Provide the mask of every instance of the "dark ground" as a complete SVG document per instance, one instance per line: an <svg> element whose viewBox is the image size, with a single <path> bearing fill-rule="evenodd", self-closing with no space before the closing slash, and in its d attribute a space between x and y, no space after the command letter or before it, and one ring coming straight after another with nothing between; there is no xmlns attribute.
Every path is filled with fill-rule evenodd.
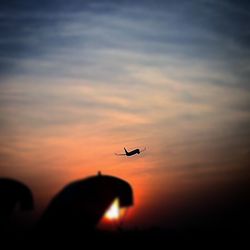
<svg viewBox="0 0 250 250"><path fill-rule="evenodd" d="M126 230L118 229L115 231L100 231L96 230L90 231L85 231L80 228L76 228L73 230L61 230L60 232L42 231L34 227L23 231L9 232L1 233L2 239L2 245L6 245L10 248L18 246L18 247L35 249L39 248L64 247L71 249L94 249L98 248L117 249L117 247L131 248L135 246L142 247L154 247L154 249L162 248L185 247L194 247L199 249L217 247L232 247L238 249L245 248L243 249L248 249L250 241L250 237L249 228L237 228L233 229L223 228L209 228L200 226L199 228L175 229L154 228L142 230L143 229L136 229Z"/></svg>

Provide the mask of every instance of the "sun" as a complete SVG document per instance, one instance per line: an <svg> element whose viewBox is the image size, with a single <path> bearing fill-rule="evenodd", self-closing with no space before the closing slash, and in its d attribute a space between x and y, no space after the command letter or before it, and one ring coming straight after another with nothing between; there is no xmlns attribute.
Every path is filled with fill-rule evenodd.
<svg viewBox="0 0 250 250"><path fill-rule="evenodd" d="M123 224L125 216L126 216L127 212L127 208L124 208L120 207L120 203L119 198L115 198L108 209L106 211L102 217L98 224L98 228L102 230L115 230Z"/></svg>
<svg viewBox="0 0 250 250"><path fill-rule="evenodd" d="M104 218L105 218L112 221L113 220L119 220L121 215L120 212L120 207L119 200L120 199L116 198L106 212L105 211Z"/></svg>

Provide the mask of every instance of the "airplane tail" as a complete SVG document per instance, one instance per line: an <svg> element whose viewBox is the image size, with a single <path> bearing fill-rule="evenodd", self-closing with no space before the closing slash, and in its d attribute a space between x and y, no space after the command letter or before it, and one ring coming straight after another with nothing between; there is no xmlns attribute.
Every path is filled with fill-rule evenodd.
<svg viewBox="0 0 250 250"><path fill-rule="evenodd" d="M125 147L124 148L126 155L128 153Z"/></svg>

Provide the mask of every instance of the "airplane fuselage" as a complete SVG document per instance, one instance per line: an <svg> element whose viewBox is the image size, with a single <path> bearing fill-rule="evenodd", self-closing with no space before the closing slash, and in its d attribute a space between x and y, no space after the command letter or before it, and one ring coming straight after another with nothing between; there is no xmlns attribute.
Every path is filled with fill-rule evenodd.
<svg viewBox="0 0 250 250"><path fill-rule="evenodd" d="M124 148L126 155L127 156L131 156L136 154L140 154L140 150L138 149L133 150L129 152Z"/></svg>

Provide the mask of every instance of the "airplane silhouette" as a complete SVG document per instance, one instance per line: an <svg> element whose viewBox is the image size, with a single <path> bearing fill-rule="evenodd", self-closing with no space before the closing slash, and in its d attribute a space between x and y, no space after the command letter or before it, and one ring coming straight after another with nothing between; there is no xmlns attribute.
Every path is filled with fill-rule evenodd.
<svg viewBox="0 0 250 250"><path fill-rule="evenodd" d="M119 154L115 153L115 155L120 156L132 156L136 154L140 154L142 152L146 150L146 147L143 149L142 150L138 149L138 148L131 151L127 151L125 147L124 146L125 154Z"/></svg>

